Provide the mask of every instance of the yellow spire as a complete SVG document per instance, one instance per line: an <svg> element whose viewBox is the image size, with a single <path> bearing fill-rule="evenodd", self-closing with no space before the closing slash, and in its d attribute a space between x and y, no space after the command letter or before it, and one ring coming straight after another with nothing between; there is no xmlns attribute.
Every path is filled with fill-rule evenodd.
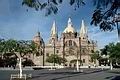
<svg viewBox="0 0 120 80"><path fill-rule="evenodd" d="M55 21L54 20L51 30L51 36L53 36L57 35L57 30Z"/></svg>

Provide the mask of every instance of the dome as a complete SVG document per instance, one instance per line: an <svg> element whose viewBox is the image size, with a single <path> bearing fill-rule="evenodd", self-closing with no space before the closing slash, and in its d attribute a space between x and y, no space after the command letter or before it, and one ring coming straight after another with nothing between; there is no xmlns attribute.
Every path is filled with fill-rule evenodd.
<svg viewBox="0 0 120 80"><path fill-rule="evenodd" d="M75 33L75 28L74 30L73 25L71 19L72 18L69 18L67 27L65 29L63 32L63 33L67 33L72 32L70 33Z"/></svg>
<svg viewBox="0 0 120 80"><path fill-rule="evenodd" d="M75 33L75 31L73 27L71 26L67 26L69 27L66 27L63 33L67 33L72 32L70 33Z"/></svg>
<svg viewBox="0 0 120 80"><path fill-rule="evenodd" d="M40 32L36 32L38 33L34 36L33 41L39 45L41 44L39 43L44 41L43 40L41 36L40 37Z"/></svg>

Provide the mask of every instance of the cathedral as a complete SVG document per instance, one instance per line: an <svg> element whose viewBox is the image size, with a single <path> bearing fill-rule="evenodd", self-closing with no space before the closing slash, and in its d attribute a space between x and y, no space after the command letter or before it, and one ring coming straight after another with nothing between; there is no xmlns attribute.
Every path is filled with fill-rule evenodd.
<svg viewBox="0 0 120 80"><path fill-rule="evenodd" d="M67 60L66 61L64 64L66 66L71 67L76 66L76 61L79 60L79 65L88 66L88 65L92 65L91 59L90 55L93 54L94 50L95 52L97 47L97 42L92 40L89 40L88 37L88 33L87 28L84 22L84 20L82 20L82 21L79 32L77 32L74 28L74 26L72 22L71 18L69 18L67 24L67 25L61 34L60 37L58 37L58 33L55 21L54 20L53 24L51 28L51 32L50 34L49 41L46 43L45 44L41 36L40 35L39 31L36 36L35 35L33 41L39 45L40 51L41 54L39 56L35 56L34 60L33 60L36 65L53 65L53 63L50 63L46 62L47 56L48 58L51 54L55 54Z"/></svg>

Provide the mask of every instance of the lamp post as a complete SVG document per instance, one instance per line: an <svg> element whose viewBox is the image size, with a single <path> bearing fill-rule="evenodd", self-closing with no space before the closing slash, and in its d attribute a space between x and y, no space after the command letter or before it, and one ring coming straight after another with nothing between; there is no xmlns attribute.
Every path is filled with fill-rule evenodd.
<svg viewBox="0 0 120 80"><path fill-rule="evenodd" d="M82 61L81 58L81 52L82 48L81 43L81 37L79 37L79 49L80 55L79 53L80 57L80 68L81 66ZM83 70L79 70L82 72L83 72Z"/></svg>
<svg viewBox="0 0 120 80"><path fill-rule="evenodd" d="M79 67L78 56L78 50L77 52L77 60L76 64L77 72L79 72Z"/></svg>
<svg viewBox="0 0 120 80"><path fill-rule="evenodd" d="M90 56L89 51L90 53L89 45L90 43L88 39L87 41L87 45L88 49L87 47L88 51L88 64L90 68Z"/></svg>
<svg viewBox="0 0 120 80"><path fill-rule="evenodd" d="M63 34L63 58L65 61L65 36ZM63 65L65 65L64 62L63 60Z"/></svg>
<svg viewBox="0 0 120 80"><path fill-rule="evenodd" d="M45 65L44 58L45 57L44 54L45 50L44 52L45 46L45 44L43 40L43 67Z"/></svg>
<svg viewBox="0 0 120 80"><path fill-rule="evenodd" d="M81 65L81 38L79 36L79 46L80 58L80 67Z"/></svg>

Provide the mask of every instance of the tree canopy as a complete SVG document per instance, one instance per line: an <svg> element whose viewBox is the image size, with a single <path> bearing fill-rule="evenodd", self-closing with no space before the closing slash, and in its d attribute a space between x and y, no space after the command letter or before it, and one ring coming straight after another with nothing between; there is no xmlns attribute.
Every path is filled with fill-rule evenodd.
<svg viewBox="0 0 120 80"><path fill-rule="evenodd" d="M100 56L99 51L94 51L96 52L92 52L94 53L90 55L91 57L91 61L95 63L97 62L95 61L100 59Z"/></svg>
<svg viewBox="0 0 120 80"><path fill-rule="evenodd" d="M120 6L120 0L92 0L92 3L95 8L95 9L92 15L91 25L99 26L100 29L104 31L111 31L115 28L116 24L115 25L116 21L114 20L115 14L116 16L119 12ZM45 10L46 13L44 14L47 16L51 14L57 14L57 13L59 9L58 10L58 5L63 3L63 0L23 0L22 5L25 5L31 8L33 8L38 11L39 10ZM68 0L68 2L72 7L73 5L76 11L76 8L78 8L82 5L85 5L85 1L83 0Z"/></svg>
<svg viewBox="0 0 120 80"><path fill-rule="evenodd" d="M25 57L24 56L28 54L37 54L38 52L37 47L36 49L36 44L32 41L19 40L19 41L11 39L8 40L0 39L0 53L1 57L0 55L1 63L0 62L1 65L0 66L4 67L3 66L9 67L7 66L13 66L15 69L17 62L17 58L18 58L22 57L24 60ZM32 63L32 60L29 60L24 63L27 65L27 63L31 61Z"/></svg>
<svg viewBox="0 0 120 80"><path fill-rule="evenodd" d="M36 46L34 42L33 41L29 41L21 40L19 41L11 39L7 40L3 40L5 39L1 40L0 41L0 53L6 54L7 53L15 53L15 54L19 53L19 58L21 56L22 57L27 54L29 53L30 54L31 53L36 54L37 52Z"/></svg>
<svg viewBox="0 0 120 80"><path fill-rule="evenodd" d="M109 55L109 59L113 61L119 61L120 59L120 43L115 43L117 44L111 43L110 44L105 46L101 51L101 54L104 55Z"/></svg>
<svg viewBox="0 0 120 80"><path fill-rule="evenodd" d="M47 57L46 61L50 63L54 63L59 64L64 63L68 60L62 58L62 57L57 56L59 55L54 55L52 54L48 57Z"/></svg>
<svg viewBox="0 0 120 80"><path fill-rule="evenodd" d="M119 12L118 11L120 8L120 0L93 0L94 5L96 8L93 14L92 18L91 25L94 24L95 26L99 25L100 29L106 31L110 31L108 30L112 31L116 25L114 20L115 14L116 16Z"/></svg>
<svg viewBox="0 0 120 80"><path fill-rule="evenodd" d="M34 8L36 11L41 10L45 10L45 16L47 16L51 14L57 14L58 10L58 5L62 3L64 1L62 0L23 0L22 5L25 5L31 8ZM75 5L75 9L80 7L80 5L85 5L84 1L82 0L70 0L68 1L71 6Z"/></svg>

